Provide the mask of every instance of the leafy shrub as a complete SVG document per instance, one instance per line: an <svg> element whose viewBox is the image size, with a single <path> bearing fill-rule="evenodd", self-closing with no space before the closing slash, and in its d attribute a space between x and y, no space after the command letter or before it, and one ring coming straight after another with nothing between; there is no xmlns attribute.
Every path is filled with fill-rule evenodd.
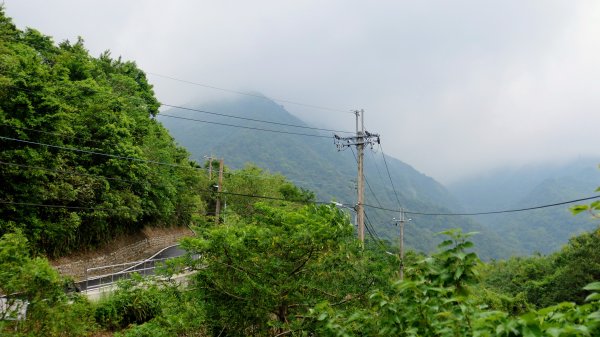
<svg viewBox="0 0 600 337"><path fill-rule="evenodd" d="M131 324L142 324L152 319L161 312L160 291L157 286L150 281L145 281L139 276L135 276L131 279L123 280L119 281L117 290L111 294L97 305L94 315L97 323L104 328L113 330L124 328Z"/></svg>

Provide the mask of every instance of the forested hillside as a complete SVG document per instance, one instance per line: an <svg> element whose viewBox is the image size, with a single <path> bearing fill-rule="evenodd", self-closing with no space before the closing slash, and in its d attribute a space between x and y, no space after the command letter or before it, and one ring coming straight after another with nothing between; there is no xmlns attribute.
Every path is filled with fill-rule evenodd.
<svg viewBox="0 0 600 337"><path fill-rule="evenodd" d="M416 336L449 337L465 336L588 337L600 335L600 230L581 234L556 254L482 263L475 252L471 235L452 228L434 237L433 232L460 225L469 230L482 227L460 218L416 216L409 230L411 242L429 249L433 241L442 241L431 255L408 250L405 257L390 252L390 245L376 240L358 241L349 215L335 205L316 199L343 196L338 200L351 203L352 188L348 186L356 165L348 152L337 153L316 140L284 138L279 134L263 138L254 133L225 132L216 128L197 128L186 122L186 136L198 146L207 142L207 152L225 156L234 169L227 167L221 193L215 190L216 174L206 177L218 167L195 164L156 119L158 103L142 71L133 63L112 59L108 53L91 58L82 41L55 43L35 30L18 31L0 8L0 260L0 336L151 336ZM179 242L187 254L158 264L155 275L134 275L107 288L100 300L92 301L74 288L72 280L58 274L45 257L94 247L119 233L138 230L144 226L189 225L196 234ZM398 203L413 210L442 211L458 206L441 185L391 157L386 159L399 201L385 181L380 160L374 157L367 171L373 193L368 203L393 207ZM478 237L489 257L508 244L487 232ZM263 101L255 107L263 118L287 120L291 117L271 108L272 115L262 115L273 102ZM296 182L251 164L240 168L247 160L291 175ZM597 217L600 201L574 208L576 212L590 211ZM388 214L369 213L376 219L384 219ZM304 187L315 188L319 196ZM533 193L549 193L552 188Z"/></svg>
<svg viewBox="0 0 600 337"><path fill-rule="evenodd" d="M594 187L600 180L600 172L598 165L600 158L583 158L564 164L526 167L518 170L504 170L481 177L475 177L449 187L472 212L499 209L515 209L555 203L591 196L595 194ZM590 216L573 217L566 205L552 208L536 210L524 213L520 213L479 216L475 219L488 228L495 230L512 240L518 242L519 250L524 254L539 252L546 254L556 251L572 236L595 228L597 224Z"/></svg>
<svg viewBox="0 0 600 337"><path fill-rule="evenodd" d="M351 148L338 152L333 142L332 132L321 132L281 125L272 125L248 120L266 120L289 125L308 126L279 105L267 99L252 97L241 97L235 99L188 105L201 111L167 109L157 117L169 130L178 143L187 148L198 161L211 154L224 158L226 164L233 168L241 168L248 162L273 172L279 172L296 184L315 192L319 200L327 201L334 200L349 205L355 205L356 159ZM458 212L461 208L460 203L440 184L433 179L420 173L409 165L389 156L383 159L381 149L376 146L365 150L365 173L367 184L365 188L365 203L374 207L365 207L367 216L378 235L393 244L397 244L398 230L391 219L399 217L399 213L381 210L376 207L399 209L399 204L411 211L430 213ZM408 246L419 251L432 251L441 239L434 234L449 228L459 227L467 231L481 232L473 239L479 244L478 251L484 258L508 256L512 253L511 242L505 241L501 243L495 232L486 230L472 220L462 217L410 215L413 220L406 228L406 241ZM233 115L247 120L243 120L215 115L210 113ZM314 137L289 134L284 132L311 134L324 137ZM225 126L221 124L238 125L255 129L249 129ZM275 130L279 132L264 132L256 129ZM382 145L386 144L386 137L382 135ZM193 119L207 121L212 123L197 122Z"/></svg>
<svg viewBox="0 0 600 337"><path fill-rule="evenodd" d="M56 46L50 38L31 28L20 32L4 14L0 13L0 165L0 235L17 230L24 233L36 251L55 256L94 246L111 239L117 234L135 231L145 226L168 226L187 225L194 213L202 209L201 201L194 193L194 187L200 184L200 176L189 161L187 152L176 145L163 126L154 119L159 105L144 74L134 63L112 58L107 51L98 57L90 56L81 39L75 42L65 41Z"/></svg>

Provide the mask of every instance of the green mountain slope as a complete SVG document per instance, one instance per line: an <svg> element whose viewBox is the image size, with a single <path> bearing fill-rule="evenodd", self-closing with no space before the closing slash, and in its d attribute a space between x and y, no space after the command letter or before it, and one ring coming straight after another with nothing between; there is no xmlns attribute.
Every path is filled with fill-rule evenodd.
<svg viewBox="0 0 600 337"><path fill-rule="evenodd" d="M473 179L451 186L451 190L467 205L471 205L469 211L475 211L493 209L524 208L566 201L594 195L594 189L599 185L600 175L597 165L600 159L589 158L574 161L564 165L531 167L513 171L499 171L484 177ZM571 237L584 231L588 231L597 227L598 221L585 214L573 216L568 209L568 205L521 213L484 216L478 217L479 222L517 242L523 253L530 254L534 252L549 253L557 250Z"/></svg>
<svg viewBox="0 0 600 337"><path fill-rule="evenodd" d="M332 135L311 130L279 125L272 125L245 120L239 120L192 111L171 109L159 114L159 119L181 145L187 148L196 160L202 161L204 156L213 155L224 158L227 166L240 169L247 163L253 163L272 172L280 172L298 185L316 192L319 200L334 200L347 204L355 204L356 161L351 149L338 152L331 137L320 138L253 130L172 118L167 115L249 127L328 136ZM460 209L460 205L444 187L433 179L420 173L407 164L391 157L386 157L389 168L401 205L407 209L423 212L448 212ZM432 251L439 241L435 233L450 228L460 227L467 231L478 231L483 233L475 238L482 257L498 257L510 254L509 245L500 245L497 235L491 231L485 232L483 227L468 219L457 217L415 216L406 229L407 245L421 251ZM304 122L290 114L281 106L267 99L242 98L234 100L215 102L194 106L200 110L289 124L307 126ZM365 155L365 174L368 184L366 188L366 204L385 208L398 209L398 204L389 180L381 152L367 148ZM397 239L397 228L393 224L392 218L399 217L397 213L366 207L367 216L380 237L395 243Z"/></svg>

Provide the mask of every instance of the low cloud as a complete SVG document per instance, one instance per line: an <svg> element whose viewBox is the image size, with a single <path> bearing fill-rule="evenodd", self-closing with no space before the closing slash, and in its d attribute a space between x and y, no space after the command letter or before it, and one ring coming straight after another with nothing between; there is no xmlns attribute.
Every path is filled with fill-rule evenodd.
<svg viewBox="0 0 600 337"><path fill-rule="evenodd" d="M144 70L220 87L261 92L268 96L347 110L361 108L366 109L365 122L369 130L381 134L385 151L445 183L503 165L518 165L597 154L600 99L598 80L600 76L600 3L593 1L505 1L501 2L457 1L400 2L392 1L304 1L300 2L264 1L243 2L149 1L145 2L5 0L6 11L19 27L31 26L61 41L82 35L94 55L111 48L113 55L135 60ZM150 76L160 100L174 104L213 98L224 93ZM313 109L282 103L293 113L314 124L352 130L355 122L351 114Z"/></svg>

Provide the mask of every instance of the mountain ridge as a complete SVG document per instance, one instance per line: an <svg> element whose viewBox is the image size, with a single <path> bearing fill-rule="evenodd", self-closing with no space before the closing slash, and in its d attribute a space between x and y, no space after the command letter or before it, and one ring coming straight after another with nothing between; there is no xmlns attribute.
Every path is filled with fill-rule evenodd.
<svg viewBox="0 0 600 337"><path fill-rule="evenodd" d="M241 168L248 163L253 163L264 169L281 173L297 185L315 192L319 200L334 200L347 204L355 204L356 159L351 148L338 152L333 143L333 134L311 129L304 129L280 125L268 125L247 119L259 119L303 126L308 125L289 113L280 105L265 99L241 98L232 100L204 103L196 106L199 110L248 118L243 120L211 115L200 118L201 112L185 110L170 110L163 113L180 117L200 119L215 123L234 124L245 127L267 129L288 132L308 133L319 136L331 136L330 139L230 127L213 127L209 124L164 117L159 114L158 118L178 142L192 153L192 158L202 162L205 156L210 154L225 158L226 165L232 168ZM397 227L393 226L392 218L399 217L397 213L382 210L378 208L399 209L400 205L404 208L422 212L447 213L462 209L460 203L443 185L396 158L386 156L386 161L400 202L399 206L389 179L382 154L368 148L365 152L365 200L367 217L381 238L393 243L397 242ZM430 217L415 215L412 224L406 227L407 245L419 251L432 251L440 240L434 234L449 228L463 227L465 231L482 231L483 227L469 219L458 217ZM485 258L509 255L511 251L499 244L495 233L489 232L475 237L474 241L478 242L481 255Z"/></svg>

